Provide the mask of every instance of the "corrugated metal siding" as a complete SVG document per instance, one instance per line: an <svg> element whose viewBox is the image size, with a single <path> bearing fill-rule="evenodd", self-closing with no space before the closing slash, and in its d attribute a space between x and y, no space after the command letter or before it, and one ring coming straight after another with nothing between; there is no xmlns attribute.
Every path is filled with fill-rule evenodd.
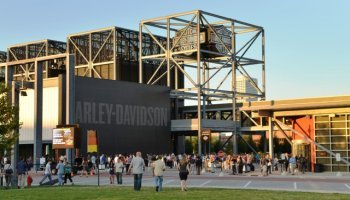
<svg viewBox="0 0 350 200"><path fill-rule="evenodd" d="M21 128L19 131L20 135L19 140L20 143L24 143L33 142L34 134L34 90L27 90L27 96L19 96L19 119L22 124Z"/></svg>
<svg viewBox="0 0 350 200"><path fill-rule="evenodd" d="M58 87L50 87L48 88L44 88L43 93L43 129L42 140L52 140L52 129L55 128L58 122ZM27 96L20 96L19 105L20 103L20 120L23 124L20 130L20 140L19 138L20 143L33 143L34 137L34 90L27 90Z"/></svg>

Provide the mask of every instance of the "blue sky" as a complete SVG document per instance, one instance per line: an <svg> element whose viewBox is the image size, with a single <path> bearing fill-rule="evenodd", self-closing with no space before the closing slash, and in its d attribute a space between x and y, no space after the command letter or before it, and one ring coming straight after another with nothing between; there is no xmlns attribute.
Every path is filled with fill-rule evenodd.
<svg viewBox="0 0 350 200"><path fill-rule="evenodd" d="M87 0L61 0L57 1L37 0L22 1L18 0L1 1L0 7L2 19L0 27L0 50L5 50L9 45L48 38L58 40L65 41L68 34L110 26L118 26L137 30L139 21L143 19L147 19L180 12L200 9L213 13L262 26L265 30L266 40L266 57L267 99L280 99L324 96L345 95L350 94L350 36L350 11L350 1L342 0L327 1L323 0L296 0L292 1L264 0L248 0L244 1L232 0L161 0L133 1L101 0L97 1Z"/></svg>

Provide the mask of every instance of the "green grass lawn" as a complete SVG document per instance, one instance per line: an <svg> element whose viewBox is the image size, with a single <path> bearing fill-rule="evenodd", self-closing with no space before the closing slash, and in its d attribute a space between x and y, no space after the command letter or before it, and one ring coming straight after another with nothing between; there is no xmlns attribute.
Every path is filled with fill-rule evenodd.
<svg viewBox="0 0 350 200"><path fill-rule="evenodd" d="M186 192L182 192L179 188L164 188L164 191L157 193L153 187L144 187L138 192L133 191L133 187L112 187L106 186L100 187L76 186L70 187L72 186L59 187L56 186L52 187L32 187L34 188L20 190L16 189L5 190L1 189L0 192L0 200L12 200L27 199L34 200L38 199L49 200L66 200L70 199L79 200L93 199L96 200L119 199L138 200L149 199L162 199L166 200L171 199L181 200L188 199L209 199L228 200L232 199L239 200L247 200L256 199L263 200L267 199L269 200L273 199L284 200L306 200L310 199L314 200L333 199L341 200L342 199L346 200L350 199L350 195L340 194L309 193L301 192L268 191L260 190L252 190L248 189L242 190L233 189L191 188Z"/></svg>

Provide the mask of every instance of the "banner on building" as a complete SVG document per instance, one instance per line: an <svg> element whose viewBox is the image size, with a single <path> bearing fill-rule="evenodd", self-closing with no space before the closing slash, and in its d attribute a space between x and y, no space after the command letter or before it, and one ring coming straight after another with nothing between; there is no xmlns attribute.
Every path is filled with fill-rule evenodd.
<svg viewBox="0 0 350 200"><path fill-rule="evenodd" d="M88 130L87 133L87 152L90 153L97 152L98 147L97 134L96 130Z"/></svg>

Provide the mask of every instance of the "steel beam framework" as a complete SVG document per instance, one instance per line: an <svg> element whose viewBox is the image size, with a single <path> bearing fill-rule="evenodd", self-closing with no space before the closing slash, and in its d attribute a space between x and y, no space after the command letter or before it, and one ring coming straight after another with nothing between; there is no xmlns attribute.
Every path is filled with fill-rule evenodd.
<svg viewBox="0 0 350 200"><path fill-rule="evenodd" d="M66 43L47 39L43 40L37 41L15 45L8 47L7 52L8 57L7 59L8 63L19 61L28 60L32 60L36 58L66 53ZM26 62L25 64L7 65L12 68L13 72L13 79L17 81L31 81L31 82L35 81L35 71L34 62ZM51 76L50 72L51 69L55 70L64 65L65 60L56 59L43 63L43 67L42 71L43 75L43 78L50 78Z"/></svg>
<svg viewBox="0 0 350 200"><path fill-rule="evenodd" d="M199 153L201 153L201 121L205 115L206 105L211 104L215 101L228 101L232 102L232 112L236 114L232 116L232 121L237 122L236 98L240 96L257 97L263 101L265 98L265 41L264 30L262 27L214 14L199 10L192 11L146 20L142 20L139 25L140 39L141 48L139 50L139 75L147 68L143 63L154 61L159 61L159 66L149 80L142 76L139 77L139 83L154 84L155 80L166 79L166 85L170 87L172 85L176 86L171 93L171 97L177 99L189 99L197 101L198 137L198 145ZM239 93L236 92L236 77L238 72L248 79L253 87L257 90L257 94ZM147 33L159 47L161 51L157 53L152 53L147 55L143 53L145 48L142 44L143 38L143 32ZM249 66L251 68L255 65L261 75L262 82L261 86L257 85L253 80L249 70L245 69ZM181 87L178 78L180 74L184 76L188 84ZM161 33L166 37L165 43L158 40L154 35ZM165 71L160 77L155 74L164 67ZM175 76L172 80L171 74L174 70ZM233 131L236 135L237 127Z"/></svg>
<svg viewBox="0 0 350 200"><path fill-rule="evenodd" d="M0 63L6 62L7 60L7 53L3 51L0 51Z"/></svg>
<svg viewBox="0 0 350 200"><path fill-rule="evenodd" d="M74 34L68 35L67 40L68 48L68 52L75 55L76 59L76 63L75 73L77 76L90 77L102 79L118 80L133 81L137 82L138 76L137 70L139 58L139 32L127 29L116 27L108 27L106 28L100 29ZM159 54L161 48L153 41L150 35L142 34L143 55L148 55ZM157 40L161 43L165 43L165 38L156 36ZM149 62L145 64L152 64L156 62Z"/></svg>
<svg viewBox="0 0 350 200"><path fill-rule="evenodd" d="M0 63L3 63L7 61L7 56L6 52L2 51L0 51ZM0 81L4 81L5 79L5 67L1 66L0 67Z"/></svg>

